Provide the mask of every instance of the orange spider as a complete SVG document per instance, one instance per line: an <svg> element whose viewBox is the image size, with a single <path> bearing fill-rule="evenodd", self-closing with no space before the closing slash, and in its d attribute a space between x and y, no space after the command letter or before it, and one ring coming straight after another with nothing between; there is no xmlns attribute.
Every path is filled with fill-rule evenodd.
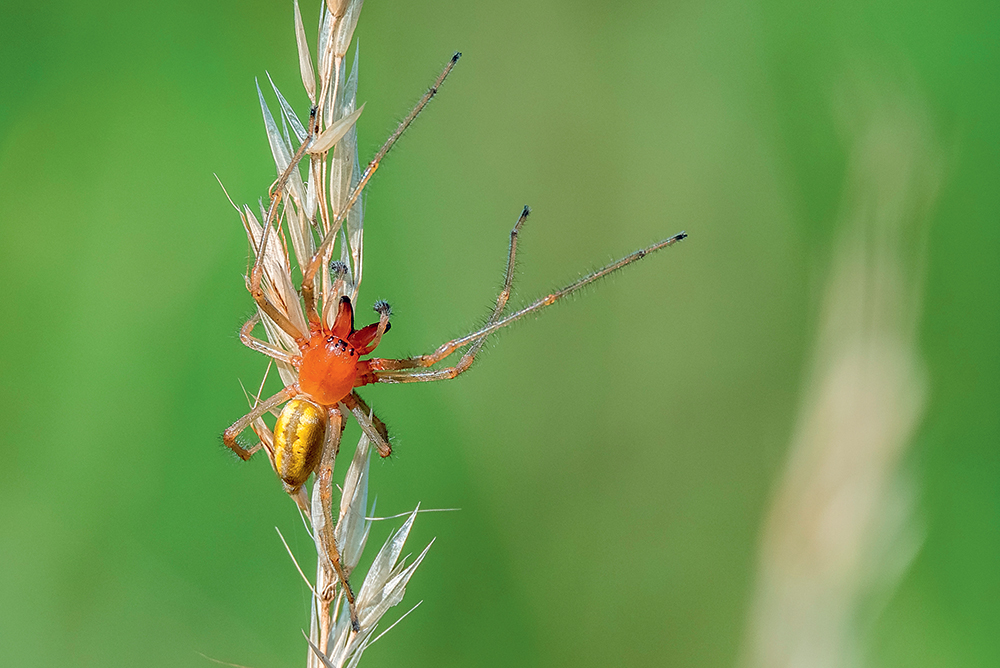
<svg viewBox="0 0 1000 668"><path fill-rule="evenodd" d="M489 334L653 252L674 244L687 236L683 232L636 251L511 314L503 315L511 291L518 235L530 211L525 207L511 232L504 285L485 327L443 344L431 354L402 359L361 358L373 352L389 329L390 307L384 300L374 305L379 321L355 330L353 305L349 296L340 296L332 326L327 326L322 315L332 304L318 311L315 293L317 271L327 263L337 230L384 156L435 93L461 54L456 54L443 73L370 162L303 272L299 289L308 322L308 332L301 331L280 308L270 301L262 286L267 242L272 233L280 235L280 224L274 225L275 214L286 183L319 129L314 108L307 137L273 188L255 260L247 285L261 312L294 340L300 352L296 355L251 335L261 318L258 312L240 330L243 344L297 370L298 380L257 405L224 432L223 442L245 461L262 445L246 450L236 439L248 426L256 430L284 487L306 514L311 508L302 487L312 473L319 472L321 460L336 456L346 412L351 412L383 458L392 453L386 428L354 389L371 383L404 383L451 379L468 370ZM346 593L352 619L357 630L353 593L339 562L335 544L331 544L331 558ZM334 287L324 294L334 296L342 293L347 266L334 262ZM283 405L272 431L260 427L259 417ZM432 368L437 364L465 346L469 346L454 367Z"/></svg>

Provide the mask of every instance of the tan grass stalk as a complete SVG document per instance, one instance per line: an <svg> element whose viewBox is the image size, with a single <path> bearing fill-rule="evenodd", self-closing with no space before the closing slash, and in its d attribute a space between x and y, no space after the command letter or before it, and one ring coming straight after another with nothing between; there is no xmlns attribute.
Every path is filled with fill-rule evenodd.
<svg viewBox="0 0 1000 668"><path fill-rule="evenodd" d="M278 103L278 115L273 115L258 85L258 91L266 133L279 176L300 156L308 176L295 166L285 182L272 186L271 201L256 212L246 205L238 209L255 258L263 252L263 289L268 300L300 331L310 331L296 284L319 246L318 240L332 234L336 240L311 284L323 307L321 316L328 327L332 326L340 296L346 295L356 302L363 272L363 206L359 197L344 214L361 176L357 150L355 125L364 108L357 105L358 58L356 53L350 70L346 68L347 53L364 0L329 0L322 8L314 66L297 0L294 4L294 27L302 81L315 110L315 119L301 120L273 82L269 82ZM430 544L411 562L400 555L418 511L410 512L402 526L386 541L361 580L357 571L371 527L367 507L370 440L362 434L342 485L334 485L333 469L339 443L339 429L330 428L323 456L309 492L301 490L295 496L318 553L315 581L310 583L296 560L295 565L309 586L312 597L307 668L355 667L366 648L378 638L377 625L386 612L402 600L406 585L430 548ZM295 341L260 308L257 315L270 343L294 356L300 353ZM339 553L339 562L355 589L359 628L354 630L335 564ZM273 433L260 418L252 425L273 463ZM297 370L286 361L274 360L285 387L298 383Z"/></svg>
<svg viewBox="0 0 1000 668"><path fill-rule="evenodd" d="M244 459L262 447L275 465L275 436L260 415L283 404L294 406L293 395L301 390L297 369L300 333L332 331L342 296L356 304L363 273L364 224L361 197L366 183L396 140L432 98L461 55L456 53L429 89L363 170L358 161L355 126L364 108L357 105L358 57L348 71L346 59L363 0L328 0L323 6L314 64L297 2L293 12L302 81L313 106L304 122L271 81L279 113L273 116L258 85L258 91L267 135L278 177L257 213L246 205L238 210L255 258L246 284L258 304L258 312L240 331L245 344L273 358L285 389L261 403L258 395L250 412L226 431L225 443ZM317 574L309 586L312 596L308 668L355 666L366 648L379 637L375 627L386 612L401 601L408 581L425 556L427 547L410 563L399 557L418 510L414 510L374 559L357 591L351 619L351 589L343 584L358 568L371 523L365 516L371 442L386 457L391 449L361 400L354 394L323 414L326 422L320 462L310 457L298 472L316 471L309 492L299 476L282 478L306 520L317 551ZM379 368L367 367L377 382L401 383L451 379L469 368L487 335L659 250L675 245L687 236L684 231L629 254L513 312L503 314L510 294L518 231L530 212L526 206L511 233L506 282L491 316L482 328L441 345L432 354L401 360L378 360ZM359 442L342 487L332 479L343 424L349 411L368 433ZM262 444L248 451L234 440L250 421ZM373 341L386 331L389 321L389 305L377 301L375 309L380 315ZM314 413L297 423L307 433L321 423ZM452 367L432 368L462 348L466 350ZM267 343L250 335L258 322L266 332ZM315 454L317 442L301 449ZM294 449L286 439L280 453ZM357 381L373 382L365 376L352 376ZM338 489L340 493L339 509L334 513Z"/></svg>

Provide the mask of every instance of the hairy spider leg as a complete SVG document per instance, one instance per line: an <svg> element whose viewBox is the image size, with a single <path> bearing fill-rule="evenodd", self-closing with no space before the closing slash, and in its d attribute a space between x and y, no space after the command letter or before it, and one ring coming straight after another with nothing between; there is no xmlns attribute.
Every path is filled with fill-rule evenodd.
<svg viewBox="0 0 1000 668"><path fill-rule="evenodd" d="M237 441L237 437L250 425L265 413L290 399L299 393L297 385L291 385L284 388L273 396L258 404L248 413L227 428L223 434L223 443L245 461L249 459L252 452L241 447Z"/></svg>
<svg viewBox="0 0 1000 668"><path fill-rule="evenodd" d="M509 299L512 287L516 258L518 237L520 230L530 213L530 208L525 206L510 233L510 243L503 287L497 298L497 302L492 313L487 322L487 326L495 324L499 319ZM397 370L420 367L420 358L397 359L374 358L359 365L358 379L355 386L359 387L379 381L373 368ZM467 359L466 368L470 365L476 354L485 342L485 337L476 341L465 354L459 364Z"/></svg>
<svg viewBox="0 0 1000 668"><path fill-rule="evenodd" d="M472 346L462 357L457 365L443 369L423 370L444 359L464 346L478 342L511 323L552 304L560 299L609 274L643 258L656 251L675 244L687 236L684 231L673 236L634 252L576 281L537 300L528 306L488 324L480 329L464 336L442 344L434 353L400 360L375 358L367 361L371 372L362 379L369 383L373 382L394 383L423 382L454 378L469 368L475 357Z"/></svg>
<svg viewBox="0 0 1000 668"><path fill-rule="evenodd" d="M299 356L294 355L267 342L252 336L252 331L260 321L260 314L256 312L240 329L240 341L249 348L279 361L285 362L296 367L301 360Z"/></svg>
<svg viewBox="0 0 1000 668"><path fill-rule="evenodd" d="M352 391L341 402L354 416L365 433L375 446L380 456L384 458L392 454L387 427L373 412L356 391Z"/></svg>
<svg viewBox="0 0 1000 668"><path fill-rule="evenodd" d="M265 450L268 457L274 468L274 435L260 417L259 417L250 424L250 428L257 434L259 441L256 445L251 446L247 452L251 456L261 449ZM260 403L262 393L270 371L274 362L269 362L264 374L257 392L253 397L253 401L250 405L251 410L254 406Z"/></svg>
<svg viewBox="0 0 1000 668"><path fill-rule="evenodd" d="M360 627L355 602L355 595L348 579L349 574L344 569L335 537L335 521L331 513L333 489L333 472L336 456L339 451L340 440L345 424L343 416L337 407L328 409L328 422L327 441L324 447L322 456L316 471L316 483L319 487L323 520L317 542L321 547L321 552L326 558L341 584L347 601L353 630L358 633ZM334 591L330 590L319 592L319 596L328 597L327 603L331 602ZM329 636L329 628L321 629L321 639Z"/></svg>
<svg viewBox="0 0 1000 668"><path fill-rule="evenodd" d="M316 309L314 280L317 272L324 262L324 258L330 251L342 223L384 158L396 142L434 96L462 54L456 53L429 89L386 141L362 173L357 185L352 190L344 207L336 216L309 264L303 272L301 291L306 310L311 322Z"/></svg>
<svg viewBox="0 0 1000 668"><path fill-rule="evenodd" d="M504 310L510 296L512 287L517 247L518 235L530 212L530 208L525 206L510 233L510 240L507 266L505 276L504 286L497 298L497 302L493 312L487 322L487 326L494 324L498 321ZM485 337L475 342L463 356L473 359L478 352L485 343Z"/></svg>
<svg viewBox="0 0 1000 668"><path fill-rule="evenodd" d="M344 589L354 630L359 630L354 593L349 581L349 572L344 568L332 529L335 525L330 514L332 495L332 472L343 431L346 426L345 420L340 410L335 407L327 410L326 418L328 426L321 460L317 463L315 472L320 491L324 521L318 544L328 564L336 574ZM306 517L311 517L311 501L302 486L289 494ZM274 434L264 423L255 419L251 426L269 450L273 450ZM331 602L334 592L331 588L324 592L317 592L318 595L328 597L327 603Z"/></svg>
<svg viewBox="0 0 1000 668"><path fill-rule="evenodd" d="M310 112L309 130L305 139L288 165L270 189L270 199L268 211L263 224L260 247L256 251L256 256L248 284L251 295L262 311L272 319L274 323L298 342L305 340L305 335L282 313L268 300L261 286L267 244L273 226L278 204L283 194L288 180L317 134L318 126L317 110L314 106Z"/></svg>

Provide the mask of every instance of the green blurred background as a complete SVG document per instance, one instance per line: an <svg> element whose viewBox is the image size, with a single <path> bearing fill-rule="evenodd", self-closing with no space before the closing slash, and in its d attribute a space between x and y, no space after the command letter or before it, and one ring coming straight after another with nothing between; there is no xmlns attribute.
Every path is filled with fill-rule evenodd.
<svg viewBox="0 0 1000 668"><path fill-rule="evenodd" d="M372 467L379 515L423 507L462 509L419 517L409 544L414 551L438 537L398 612L423 599L423 605L366 654L362 666L736 666L754 586L758 537L797 419L844 199L851 142L838 116L858 79L876 92L896 88L927 120L927 139L939 152L940 188L930 210L917 345L928 375L928 402L904 463L916 486L923 547L863 634L866 662L886 666L1000 666L1000 89L997 3L602 2L392 3L369 1L360 20L360 157L369 157L456 49L465 54L452 77L372 181L367 202L364 305L382 297L394 304L394 328L378 352L392 357L423 352L480 322L501 282L507 234L524 203L535 210L523 236L517 298L522 302L630 250L686 228L691 239L500 335L474 371L451 383L369 388L364 394L394 432L397 455ZM274 177L253 82L267 72L304 116L289 2L78 3L5 4L0 21L0 231L0 281L4 288L0 372L5 427L0 434L0 664L7 666L209 666L208 657L256 667L303 666L309 598L274 531L277 525L302 556L311 549L296 512L261 456L244 466L220 447L219 434L247 407L239 382L258 384L265 359L241 346L235 332L252 307L242 282L248 248L240 223L212 175L216 172L237 202L256 202ZM302 7L313 49L317 1ZM398 520L375 526L369 552L381 542Z"/></svg>

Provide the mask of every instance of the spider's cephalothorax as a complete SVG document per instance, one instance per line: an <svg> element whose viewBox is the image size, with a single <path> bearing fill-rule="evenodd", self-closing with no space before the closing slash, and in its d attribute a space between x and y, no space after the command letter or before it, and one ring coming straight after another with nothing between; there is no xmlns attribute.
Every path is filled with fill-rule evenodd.
<svg viewBox="0 0 1000 668"><path fill-rule="evenodd" d="M338 314L332 328L318 327L311 335L307 343L300 346L301 358L299 365L299 385L302 391L312 397L316 402L326 406L335 406L351 393L354 387L368 383L358 381L370 376L370 364L358 358L372 352L380 342L382 336L390 327L388 305L383 301L375 305L380 311L380 320L357 331L353 329L353 308L349 297L345 296L340 299Z"/></svg>

